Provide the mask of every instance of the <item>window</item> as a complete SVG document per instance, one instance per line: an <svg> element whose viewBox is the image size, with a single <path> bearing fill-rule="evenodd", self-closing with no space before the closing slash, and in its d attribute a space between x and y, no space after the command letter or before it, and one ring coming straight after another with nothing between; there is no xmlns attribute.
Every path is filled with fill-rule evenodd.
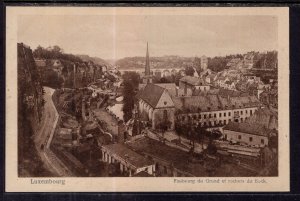
<svg viewBox="0 0 300 201"><path fill-rule="evenodd" d="M226 113L224 111L224 117L226 117Z"/></svg>
<svg viewBox="0 0 300 201"><path fill-rule="evenodd" d="M247 115L248 111L248 110L245 111Z"/></svg>
<svg viewBox="0 0 300 201"><path fill-rule="evenodd" d="M261 144L264 144L264 139L261 139Z"/></svg>
<svg viewBox="0 0 300 201"><path fill-rule="evenodd" d="M226 120L224 120L224 124L226 124Z"/></svg>
<svg viewBox="0 0 300 201"><path fill-rule="evenodd" d="M217 124L217 121L214 121L214 126L218 125Z"/></svg>
<svg viewBox="0 0 300 201"><path fill-rule="evenodd" d="M238 135L238 139L241 139L241 135Z"/></svg>
<svg viewBox="0 0 300 201"><path fill-rule="evenodd" d="M163 116L164 120L167 120L168 119L167 110L164 110L163 112Z"/></svg>
<svg viewBox="0 0 300 201"><path fill-rule="evenodd" d="M229 123L230 122L233 120L229 119Z"/></svg>
<svg viewBox="0 0 300 201"><path fill-rule="evenodd" d="M206 114L204 114L204 119L206 119Z"/></svg>
<svg viewBox="0 0 300 201"><path fill-rule="evenodd" d="M251 137L249 137L249 141L252 142L253 140L253 138Z"/></svg>
<svg viewBox="0 0 300 201"><path fill-rule="evenodd" d="M241 122L243 122L243 118L241 118Z"/></svg>
<svg viewBox="0 0 300 201"><path fill-rule="evenodd" d="M231 112L230 113L229 111L228 116L231 116Z"/></svg>
<svg viewBox="0 0 300 201"><path fill-rule="evenodd" d="M213 115L209 114L209 118L213 117L211 116Z"/></svg>
<svg viewBox="0 0 300 201"><path fill-rule="evenodd" d="M216 112L214 115L214 118L216 118Z"/></svg>
<svg viewBox="0 0 300 201"><path fill-rule="evenodd" d="M203 125L206 126L207 124L205 121Z"/></svg>
<svg viewBox="0 0 300 201"><path fill-rule="evenodd" d="M201 119L201 115L199 115L199 119Z"/></svg>
<svg viewBox="0 0 300 201"><path fill-rule="evenodd" d="M241 115L243 115L243 111L241 111Z"/></svg>
<svg viewBox="0 0 300 201"><path fill-rule="evenodd" d="M223 116L222 115L222 113L219 113L219 117Z"/></svg>
<svg viewBox="0 0 300 201"><path fill-rule="evenodd" d="M250 115L252 115L252 110L250 110Z"/></svg>

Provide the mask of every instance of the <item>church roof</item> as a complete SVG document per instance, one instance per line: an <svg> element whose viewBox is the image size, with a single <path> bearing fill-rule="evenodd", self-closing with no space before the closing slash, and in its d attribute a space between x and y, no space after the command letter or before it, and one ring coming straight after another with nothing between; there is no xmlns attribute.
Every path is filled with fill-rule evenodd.
<svg viewBox="0 0 300 201"><path fill-rule="evenodd" d="M139 98L146 102L151 106L154 108L155 108L163 93L165 89L162 87L158 86L154 84L147 84L144 88L144 89L139 91L137 95L137 98Z"/></svg>
<svg viewBox="0 0 300 201"><path fill-rule="evenodd" d="M161 87L167 89L167 90L171 96L176 96L176 91L177 91L175 83L156 83L158 84L154 84Z"/></svg>

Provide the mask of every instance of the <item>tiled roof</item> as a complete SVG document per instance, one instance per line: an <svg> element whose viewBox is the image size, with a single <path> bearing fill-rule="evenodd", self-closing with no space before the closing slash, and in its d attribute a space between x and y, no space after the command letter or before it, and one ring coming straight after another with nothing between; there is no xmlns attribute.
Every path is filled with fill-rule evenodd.
<svg viewBox="0 0 300 201"><path fill-rule="evenodd" d="M129 163L137 168L148 166L153 164L154 162L141 155L127 147L126 145L122 144L109 144L111 145L106 145L102 146L105 151L109 152L110 155L115 155L121 158L125 161Z"/></svg>
<svg viewBox="0 0 300 201"><path fill-rule="evenodd" d="M175 106L176 110L183 110L188 109L191 111L199 112L199 111L203 112L210 111L216 111L230 109L242 108L259 106L260 104L259 100L255 97L254 96L234 97L223 97L219 95L208 94L204 95L187 97L174 97L173 99Z"/></svg>
<svg viewBox="0 0 300 201"><path fill-rule="evenodd" d="M155 108L165 89L164 88L154 84L148 84L143 88L145 89L140 90L137 95L137 98L139 98L143 100L153 107L154 108Z"/></svg>
<svg viewBox="0 0 300 201"><path fill-rule="evenodd" d="M272 109L267 108L263 108L256 111L253 116L250 117L247 121L247 122L256 124L260 124L264 126L269 129L278 129L278 112Z"/></svg>
<svg viewBox="0 0 300 201"><path fill-rule="evenodd" d="M128 146L132 147L133 149L138 151L146 155L148 155L159 158L173 164L176 168L176 166L180 166L183 164L187 164L189 156L189 154L188 153L178 149L164 145L152 139L144 137L136 140L127 142Z"/></svg>
<svg viewBox="0 0 300 201"><path fill-rule="evenodd" d="M252 123L244 122L245 123L230 122L230 123L226 125L223 129L224 130L229 130L244 133L256 135L269 137L269 134L274 130L269 129L262 125L256 123Z"/></svg>

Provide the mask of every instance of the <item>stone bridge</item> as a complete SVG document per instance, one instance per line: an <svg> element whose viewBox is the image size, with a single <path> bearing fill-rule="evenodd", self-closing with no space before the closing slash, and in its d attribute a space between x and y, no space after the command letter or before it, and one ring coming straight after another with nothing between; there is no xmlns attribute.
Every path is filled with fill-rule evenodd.
<svg viewBox="0 0 300 201"><path fill-rule="evenodd" d="M158 68L156 69L151 69L151 71L150 71L152 75L156 75L161 77L165 77L173 75L179 72L185 73L185 69L183 68ZM122 73L120 74L124 74L126 72L136 72L140 74L140 75L144 75L144 71L146 71L142 68L138 69L124 69L118 70Z"/></svg>

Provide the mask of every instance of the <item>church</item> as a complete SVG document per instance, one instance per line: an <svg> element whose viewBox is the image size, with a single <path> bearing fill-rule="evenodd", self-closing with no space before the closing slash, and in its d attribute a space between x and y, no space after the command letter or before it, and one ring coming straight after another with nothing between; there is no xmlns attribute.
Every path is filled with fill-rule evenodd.
<svg viewBox="0 0 300 201"><path fill-rule="evenodd" d="M145 74L142 79L143 83L141 88L137 95L140 118L144 121L150 122L152 128L156 130L162 122L170 122L168 129L173 130L175 126L174 124L175 120L175 107L170 94L167 89L162 87L167 85L153 84L152 77L150 73L149 55L148 46L147 42L146 62L145 69Z"/></svg>

